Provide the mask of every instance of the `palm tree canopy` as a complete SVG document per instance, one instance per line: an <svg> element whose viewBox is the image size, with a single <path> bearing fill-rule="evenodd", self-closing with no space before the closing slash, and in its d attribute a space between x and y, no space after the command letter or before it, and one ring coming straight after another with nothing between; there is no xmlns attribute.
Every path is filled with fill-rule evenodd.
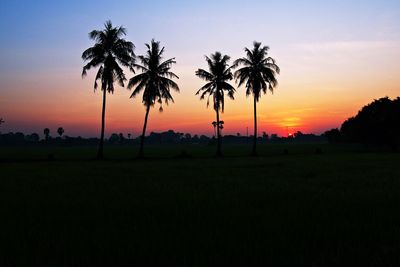
<svg viewBox="0 0 400 267"><path fill-rule="evenodd" d="M57 132L60 136L61 135L64 133L64 129L61 127L60 126L57 130Z"/></svg>
<svg viewBox="0 0 400 267"><path fill-rule="evenodd" d="M200 94L200 99L204 99L207 95L207 106L209 105L209 101L211 96L213 98L214 108L217 111L221 110L224 111L224 92L226 92L229 98L234 99L235 88L227 82L233 79L232 71L233 66L229 67L228 62L230 59L230 57L226 55L223 56L220 52L216 52L209 57L205 57L208 65L209 71L202 69L198 69L195 74L202 79L206 81L206 84L197 91L196 95Z"/></svg>
<svg viewBox="0 0 400 267"><path fill-rule="evenodd" d="M157 42L153 39L150 44L145 44L148 49L146 55L138 56L138 58L141 64L133 64L133 66L142 72L129 80L128 87L130 89L135 86L130 98L133 98L143 90L143 94L142 101L146 107L152 107L157 101L160 105L160 111L162 111L163 100L168 105L169 100L170 101L174 102L170 89L172 89L179 93L179 87L172 79L174 78L179 79L179 77L170 70L172 65L176 63L175 58L173 58L163 61L164 47L160 48L160 42Z"/></svg>
<svg viewBox="0 0 400 267"><path fill-rule="evenodd" d="M83 51L82 58L83 60L88 62L83 68L82 77L86 76L88 69L99 67L98 71L95 78L94 89L96 90L98 86L97 81L101 81L101 90L106 90L112 93L114 90L114 82L117 81L122 88L126 79L125 75L120 65L127 67L132 71L133 71L132 65L134 60L134 47L133 43L121 38L126 35L126 30L123 26L117 27L113 27L111 21L107 21L104 25L104 30L94 30L89 33L89 38L95 41L95 45Z"/></svg>
<svg viewBox="0 0 400 267"><path fill-rule="evenodd" d="M235 77L238 82L238 86L245 84L246 88L246 95L253 94L257 102L261 96L261 92L266 93L269 89L273 94L273 90L278 84L276 77L280 72L280 70L276 63L274 59L268 56L269 46L261 46L261 42L253 42L254 48L251 50L245 47L246 57L241 58L237 59L234 63L235 66L242 65L243 67L239 69L235 72Z"/></svg>

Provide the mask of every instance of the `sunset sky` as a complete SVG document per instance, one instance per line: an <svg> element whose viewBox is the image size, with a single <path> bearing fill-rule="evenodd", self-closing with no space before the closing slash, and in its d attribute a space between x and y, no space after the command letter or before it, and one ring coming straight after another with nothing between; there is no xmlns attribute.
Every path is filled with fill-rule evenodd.
<svg viewBox="0 0 400 267"><path fill-rule="evenodd" d="M214 110L194 94L205 83L194 75L196 68L207 68L204 56L218 51L231 56L232 60L244 56L243 47L251 47L254 39L270 47L270 56L275 58L282 71L278 77L279 85L273 94L264 95L258 105L259 132L275 133L286 136L287 126L290 132L320 133L331 128L339 127L345 119L356 114L359 108L375 99L386 96L395 97L400 95L400 1L349 1L345 0L317 1L269 1L265 0L227 1L204 0L199 1L35 1L1 0L0 8L0 115L6 122L0 126L0 132L19 131L26 133L39 132L42 136L44 127L49 127L54 135L58 126L64 127L66 136L99 136L101 114L101 91L94 92L93 86L95 70L91 70L85 80L81 78L82 65L81 53L94 43L87 36L92 29L102 29L105 21L110 19L115 26L122 25L128 29L127 38L136 45L135 54L145 53L145 44L155 37L166 48L165 58L176 57L177 64L172 69L180 78L178 82L182 92L173 94L175 102L165 107L163 113L159 113L157 107L152 110L149 117L148 132L172 129L177 131L211 135L213 131L211 123L215 118ZM115 132L137 136L142 128L145 110L140 99L129 99L130 93L126 88L117 87L113 95L108 95L106 118L106 137ZM222 118L225 122L224 134L246 133L246 126L251 133L253 125L252 98L246 98L244 88L238 88L234 100L227 100ZM128 79L134 74L127 72Z"/></svg>

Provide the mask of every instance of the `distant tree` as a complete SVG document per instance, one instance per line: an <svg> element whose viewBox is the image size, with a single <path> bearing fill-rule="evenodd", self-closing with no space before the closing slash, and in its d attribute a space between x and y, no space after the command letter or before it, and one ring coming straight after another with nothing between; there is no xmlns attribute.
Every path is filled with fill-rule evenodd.
<svg viewBox="0 0 400 267"><path fill-rule="evenodd" d="M124 137L123 133L119 133L119 142L122 143L125 141L125 137Z"/></svg>
<svg viewBox="0 0 400 267"><path fill-rule="evenodd" d="M120 138L120 136L118 134L114 133L113 132L108 140L109 143L111 144L115 144L119 142Z"/></svg>
<svg viewBox="0 0 400 267"><path fill-rule="evenodd" d="M25 136L25 140L28 142L37 143L39 140L39 135L36 133L31 133L33 134L27 135Z"/></svg>
<svg viewBox="0 0 400 267"><path fill-rule="evenodd" d="M8 144L23 145L25 142L25 137L23 133L20 132L12 133L12 132L1 136L5 137L6 144Z"/></svg>
<svg viewBox="0 0 400 267"><path fill-rule="evenodd" d="M48 141L50 137L50 129L49 128L45 128L43 132L45 136L45 140Z"/></svg>
<svg viewBox="0 0 400 267"><path fill-rule="evenodd" d="M59 135L61 138L64 133L64 129L61 127L60 126L57 130L58 135Z"/></svg>
<svg viewBox="0 0 400 267"><path fill-rule="evenodd" d="M135 87L130 98L133 98L143 91L142 102L146 108L143 130L141 135L140 146L138 157L144 157L144 142L148 118L150 108L155 105L156 102L160 104L159 112L163 111L162 105L163 101L168 105L169 100L173 102L173 98L170 92L171 88L179 93L179 86L171 79L175 78L178 79L178 76L171 71L171 66L176 63L175 58L173 58L163 61L164 47L160 48L160 43L153 39L150 44L146 44L147 49L147 54L138 57L141 63L142 64L134 64L135 67L142 72L142 73L135 76L129 80L128 89Z"/></svg>
<svg viewBox="0 0 400 267"><path fill-rule="evenodd" d="M400 145L400 99L399 97L393 100L386 97L374 101L361 109L355 117L350 118L343 123L340 130L342 136L345 141L352 142L357 142L367 144L384 145L388 145L395 149Z"/></svg>
<svg viewBox="0 0 400 267"><path fill-rule="evenodd" d="M304 134L300 131L298 131L292 135L294 135L294 137L296 137L300 138L304 136Z"/></svg>
<svg viewBox="0 0 400 267"><path fill-rule="evenodd" d="M131 133L129 133L127 134L129 141L131 138Z"/></svg>
<svg viewBox="0 0 400 267"><path fill-rule="evenodd" d="M271 134L270 140L272 140L273 141L278 139L278 137L279 139L278 134Z"/></svg>
<svg viewBox="0 0 400 267"><path fill-rule="evenodd" d="M94 46L87 49L83 52L82 57L83 60L89 62L83 67L82 76L83 78L89 69L99 67L95 78L94 89L96 90L98 86L97 81L99 80L101 84L101 89L103 92L103 99L101 121L101 135L99 143L98 153L97 155L98 159L103 159L103 153L104 135L105 123L106 97L106 92L113 93L114 91L114 82L118 82L120 86L124 86L126 79L125 75L121 66L128 67L132 71L134 71L132 67L134 56L134 44L122 38L122 36L126 35L126 29L123 27L113 27L111 21L107 21L104 26L106 28L102 30L94 30L88 34L90 38L95 41Z"/></svg>
<svg viewBox="0 0 400 267"><path fill-rule="evenodd" d="M235 61L234 65L242 65L244 66L235 72L235 77L239 87L244 84L246 88L246 96L253 95L254 102L253 106L254 112L254 129L253 142L252 155L257 155L256 149L257 137L257 116L256 105L260 98L262 93L266 94L268 90L272 92L278 83L276 77L280 70L276 64L274 59L268 56L269 46L261 46L261 42L254 42L252 51L245 47L246 57L240 58Z"/></svg>
<svg viewBox="0 0 400 267"><path fill-rule="evenodd" d="M197 91L196 95L200 95L200 99L204 99L207 95L207 108L209 105L209 100L211 96L213 100L213 106L216 113L217 143L217 156L222 156L221 146L221 142L220 127L220 119L219 115L220 111L224 113L224 93L226 92L228 97L234 99L235 88L227 82L233 79L232 68L228 64L230 57L226 55L223 56L220 52L216 52L209 57L206 56L206 60L208 64L209 71L202 69L198 69L195 74L200 78L206 81L206 84Z"/></svg>
<svg viewBox="0 0 400 267"><path fill-rule="evenodd" d="M210 138L204 135L202 135L199 137L199 141L202 143L206 143L210 141Z"/></svg>
<svg viewBox="0 0 400 267"><path fill-rule="evenodd" d="M219 124L219 128L222 129L224 128L224 121L220 121Z"/></svg>
<svg viewBox="0 0 400 267"><path fill-rule="evenodd" d="M216 129L217 123L218 122L214 121L210 124L212 124L214 131L214 135L216 138L217 134Z"/></svg>
<svg viewBox="0 0 400 267"><path fill-rule="evenodd" d="M323 135L327 138L329 143L336 143L341 141L341 134L339 129L335 128L336 129L333 129L326 131Z"/></svg>
<svg viewBox="0 0 400 267"><path fill-rule="evenodd" d="M267 133L264 131L262 136L264 140L268 141L269 137Z"/></svg>

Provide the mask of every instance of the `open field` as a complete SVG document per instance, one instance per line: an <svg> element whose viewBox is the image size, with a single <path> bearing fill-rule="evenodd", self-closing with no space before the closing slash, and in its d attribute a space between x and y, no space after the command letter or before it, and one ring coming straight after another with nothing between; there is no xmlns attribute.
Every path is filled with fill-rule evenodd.
<svg viewBox="0 0 400 267"><path fill-rule="evenodd" d="M150 146L146 148L149 159L136 160L137 147L105 147L106 160L99 162L91 159L96 152L96 148L0 148L0 215L0 266L131 266L137 262L143 266L257 266L269 264L273 266L400 266L400 153L367 151L357 146L339 147L327 145L260 145L260 158L247 157L250 146L223 146L226 158L214 159L214 147L192 146ZM47 153L54 153L56 160L46 161ZM179 158L184 149L192 158ZM315 154L316 147L322 148L322 154ZM283 155L283 149L288 149L289 155Z"/></svg>

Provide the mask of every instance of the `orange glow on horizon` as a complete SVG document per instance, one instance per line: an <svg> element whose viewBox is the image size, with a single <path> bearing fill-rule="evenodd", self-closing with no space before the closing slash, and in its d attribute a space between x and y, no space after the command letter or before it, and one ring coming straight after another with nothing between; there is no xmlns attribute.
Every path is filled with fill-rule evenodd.
<svg viewBox="0 0 400 267"><path fill-rule="evenodd" d="M151 1L126 1L122 7L109 5L108 1L96 1L96 13L90 4L68 4L41 4L30 0L23 4L15 1L3 1L4 16L0 17L4 23L14 27L4 27L0 60L0 117L6 121L0 127L1 132L43 133L43 128L50 128L53 135L58 127L63 127L67 136L99 137L101 119L102 91L92 92L96 69L91 69L83 80L81 74L84 63L81 57L83 51L95 43L88 36L89 31L101 29L105 20L110 19L114 26L124 26L128 30L125 38L135 44L135 55L143 55L148 50L144 44L154 38L165 47L164 59L176 58L171 70L180 77L176 81L180 88L180 93L172 92L174 103L164 107L164 112L159 114L157 105L150 111L147 132L173 130L185 133L213 135L211 122L215 120L215 112L194 94L205 83L194 74L197 68L208 68L204 56L218 51L231 57L229 64L246 55L244 48L251 48L255 40L269 47L268 55L275 59L281 71L277 78L279 84L272 94L263 95L257 106L258 134L277 134L281 136L296 132L320 134L327 130L340 127L344 120L357 114L360 108L376 99L387 96L391 98L400 96L400 66L399 3L392 1L383 4L378 1L344 1L340 5L334 1L307 1L300 6L282 1L255 1L245 6L241 1L161 1L156 4ZM137 136L142 132L145 109L142 104L140 96L130 100L130 91L115 84L115 94L107 95L106 112L106 138L115 132ZM225 98L225 111L220 117L225 122L222 134L253 134L253 99L245 94L245 88L240 88L232 81L232 85L236 88L235 101ZM240 21L232 21L231 16L240 13L243 17ZM127 80L135 74L124 68ZM271 9L268 21L262 16ZM132 10L138 11L132 17ZM144 28L142 21L148 22Z"/></svg>
<svg viewBox="0 0 400 267"><path fill-rule="evenodd" d="M75 88L64 87L60 91L65 92L69 90L74 92L60 97L57 91L50 93L48 98L56 101L43 102L43 98L33 93L29 97L29 102L21 101L16 98L12 101L4 101L2 105L3 115L7 123L2 125L2 132L12 131L37 132L42 135L42 129L46 127L53 129L54 134L57 127L65 127L66 135L77 136L98 136L100 126L101 96L100 90L94 93L90 86L92 82L89 78L83 81L79 79L80 86ZM329 101L321 96L310 99L305 106L289 94L290 90L282 83L276 90L274 95L268 94L263 96L257 106L258 133L260 136L264 132L281 136L286 136L287 132L320 133L335 127L339 127L344 120L353 115L364 105L373 99L365 96L357 101L346 100L346 95L337 96L335 100ZM186 133L212 135L214 130L210 123L215 120L215 113L211 105L207 109L205 101L200 101L195 94L195 88L199 88L198 82L196 81L189 86L182 84L180 94L174 93L175 102L168 106L164 106L164 112L160 113L156 105L150 112L147 132L172 130ZM123 88L117 88L113 95L108 94L107 99L106 126L106 137L115 132L130 133L134 136L138 136L142 129L145 110L140 99L129 99L130 92ZM225 121L223 133L236 135L238 133L245 136L248 127L249 134L253 134L253 109L251 97L246 97L243 88L238 88L236 95L236 101L226 100L225 107L225 112L221 114L221 119Z"/></svg>
<svg viewBox="0 0 400 267"><path fill-rule="evenodd" d="M379 82L379 88L375 83L359 78L365 75L355 76L354 81L345 77L338 82L327 78L325 82L322 74L305 80L282 60L281 69L286 71L279 76L279 85L272 94L263 95L257 106L258 133L277 134L285 137L289 131L320 134L329 129L339 127L344 120L355 115L360 108L375 99L386 96L393 97L399 95L398 86L400 79L393 68L386 73L386 78ZM94 72L90 72L86 79L81 79L77 69L44 74L36 73L20 77L9 76L11 80L18 80L17 86L12 83L1 85L5 88L12 88L1 100L0 113L7 123L1 125L1 132L18 131L28 133L35 132L42 134L44 127L51 128L54 134L57 127L64 127L66 136L100 136L101 91L93 92ZM196 67L178 64L174 70L181 77L178 81L181 93L172 92L175 102L163 107L165 112L159 113L157 104L150 112L147 133L171 130L185 133L213 135L213 128L210 123L215 120L215 113L211 104L207 109L205 100L201 101L195 93L204 83L194 75ZM145 111L140 98L130 99L130 91L125 88L116 87L115 94L107 94L106 127L106 137L110 136L112 132L136 135L141 133ZM220 115L225 122L223 134L246 135L247 129L249 134L253 134L253 97L245 97L245 88L237 88L234 101L225 99L225 112ZM60 84L59 79L69 82Z"/></svg>

